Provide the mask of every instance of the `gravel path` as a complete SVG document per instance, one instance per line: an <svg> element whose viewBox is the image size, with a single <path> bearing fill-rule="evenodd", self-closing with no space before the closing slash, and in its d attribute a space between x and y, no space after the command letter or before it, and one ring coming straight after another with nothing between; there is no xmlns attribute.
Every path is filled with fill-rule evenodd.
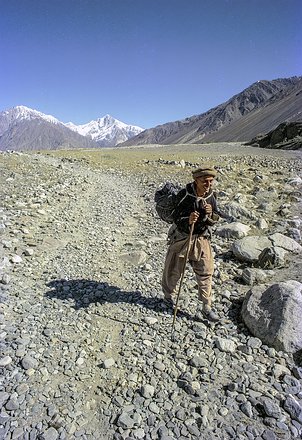
<svg viewBox="0 0 302 440"><path fill-rule="evenodd" d="M141 176L128 174L109 169L105 172L91 169L84 161L53 158L36 154L6 154L2 155L0 163L2 208L0 212L0 260L1 338L3 379L0 390L0 439L95 439L99 440L140 439L282 439L301 438L302 422L299 403L301 399L301 372L289 355L265 346L249 334L238 317L243 295L248 288L233 281L239 265L225 258L216 258L215 291L217 308L223 319L215 325L193 319L198 307L193 273L188 269L181 308L176 324L175 339L171 339L172 316L162 303L159 279L165 252L166 227L154 215L151 200L157 182ZM296 411L285 409L290 395L297 404ZM213 245L218 257L224 244L214 240Z"/></svg>

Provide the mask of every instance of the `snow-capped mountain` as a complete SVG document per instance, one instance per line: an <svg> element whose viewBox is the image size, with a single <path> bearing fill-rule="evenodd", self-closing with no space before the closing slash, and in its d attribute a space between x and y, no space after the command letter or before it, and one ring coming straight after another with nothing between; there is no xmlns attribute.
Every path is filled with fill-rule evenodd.
<svg viewBox="0 0 302 440"><path fill-rule="evenodd" d="M0 113L0 137L11 125L21 121L29 121L37 119L41 119L54 124L61 124L61 122L53 116L44 114L36 110L31 109L25 106L17 106L5 111Z"/></svg>
<svg viewBox="0 0 302 440"><path fill-rule="evenodd" d="M115 119L108 115L86 124L77 126L71 123L65 124L54 117L29 108L25 106L16 106L16 107L0 112L0 150L27 150L69 148L75 148L108 147L114 146L127 140L143 131L140 127L129 125Z"/></svg>
<svg viewBox="0 0 302 440"><path fill-rule="evenodd" d="M109 115L105 115L104 117L93 120L86 124L80 125L76 125L71 122L66 124L65 125L69 128L84 136L88 136L95 141L101 146L109 147L110 146L115 146L120 143L124 142L129 139L144 131L144 129L140 127L132 125L128 125L116 119Z"/></svg>
<svg viewBox="0 0 302 440"><path fill-rule="evenodd" d="M47 149L70 148L78 148L97 147L98 145L91 139L77 133L66 127L66 125L55 118L24 106L18 106L5 111L0 112L0 150L38 150Z"/></svg>

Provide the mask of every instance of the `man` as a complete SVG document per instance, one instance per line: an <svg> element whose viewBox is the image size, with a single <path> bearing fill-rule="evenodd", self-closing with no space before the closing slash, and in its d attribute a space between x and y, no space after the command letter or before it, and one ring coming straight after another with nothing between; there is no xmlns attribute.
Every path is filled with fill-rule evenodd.
<svg viewBox="0 0 302 440"><path fill-rule="evenodd" d="M212 167L206 165L192 171L194 181L186 185L186 188L177 193L176 208L173 214L174 223L171 227L168 234L168 240L169 246L166 257L162 281L162 285L165 301L172 305L173 295L184 268L186 250L188 245L190 246L189 257L189 261L195 274L198 286L198 290L199 300L203 303L202 313L208 320L215 321L220 320L212 308L211 286L214 267L213 257L210 242L211 235L210 228L219 218L216 201L211 187L218 172ZM193 233L190 245L188 241L191 225L193 228Z"/></svg>

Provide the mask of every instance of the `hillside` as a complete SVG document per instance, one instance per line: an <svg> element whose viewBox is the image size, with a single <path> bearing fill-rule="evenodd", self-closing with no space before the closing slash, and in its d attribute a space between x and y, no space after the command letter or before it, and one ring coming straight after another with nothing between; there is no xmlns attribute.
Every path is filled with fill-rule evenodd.
<svg viewBox="0 0 302 440"><path fill-rule="evenodd" d="M83 125L78 126L72 123L65 124L54 117L24 106L17 106L5 111L0 112L0 150L13 150L17 151L24 150L43 150L67 148L74 148L111 147L130 138L141 132L143 129L139 127L126 124L108 115Z"/></svg>
<svg viewBox="0 0 302 440"><path fill-rule="evenodd" d="M302 121L302 81L299 81L295 87L287 93L282 93L281 96L274 97L262 108L260 108L250 113L222 128L216 132L205 136L202 140L202 142L213 142L228 141L232 142L248 140L260 134L270 131L276 127L281 123L286 122Z"/></svg>
<svg viewBox="0 0 302 440"><path fill-rule="evenodd" d="M277 124L284 121L284 117L295 119L301 117L301 107L299 108L301 100L301 96L299 92L302 86L302 81L301 77L295 77L284 79L278 79L270 81L258 81L246 89L231 98L226 102L202 114L189 117L183 120L168 123L144 131L137 136L126 142L122 145L166 144L189 143L198 143L207 142L210 138L210 134L215 133L219 139L224 141L239 140L247 140L259 134L258 129L268 131L272 128L272 124ZM244 122L244 118L251 114L255 115L251 122ZM231 127L237 120L237 130L234 136ZM261 112L265 107L265 123L262 122L263 118ZM219 137L220 130L227 130L226 134ZM277 108L278 112L278 116L276 120L274 114ZM249 135L246 134L246 125L249 126ZM255 124L255 131L252 130ZM229 132L226 127L230 127Z"/></svg>
<svg viewBox="0 0 302 440"><path fill-rule="evenodd" d="M92 139L81 135L73 131L51 115L46 115L42 113L24 106L18 106L0 113L0 151L11 150L19 151L22 150L43 150L65 148L85 148L96 147L97 145Z"/></svg>

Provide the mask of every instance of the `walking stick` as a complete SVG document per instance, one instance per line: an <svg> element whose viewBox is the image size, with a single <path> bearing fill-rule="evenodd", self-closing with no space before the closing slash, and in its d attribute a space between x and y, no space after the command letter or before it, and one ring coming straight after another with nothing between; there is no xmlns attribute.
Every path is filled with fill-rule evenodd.
<svg viewBox="0 0 302 440"><path fill-rule="evenodd" d="M184 260L184 264L181 278L179 286L178 293L176 299L176 304L175 304L173 320L172 327L171 336L173 336L176 316L178 309L178 305L180 293L184 277L186 265L188 260L190 250L191 246L191 241L193 233L194 225L194 223L192 223L190 229L189 239L188 240L188 244Z"/></svg>

